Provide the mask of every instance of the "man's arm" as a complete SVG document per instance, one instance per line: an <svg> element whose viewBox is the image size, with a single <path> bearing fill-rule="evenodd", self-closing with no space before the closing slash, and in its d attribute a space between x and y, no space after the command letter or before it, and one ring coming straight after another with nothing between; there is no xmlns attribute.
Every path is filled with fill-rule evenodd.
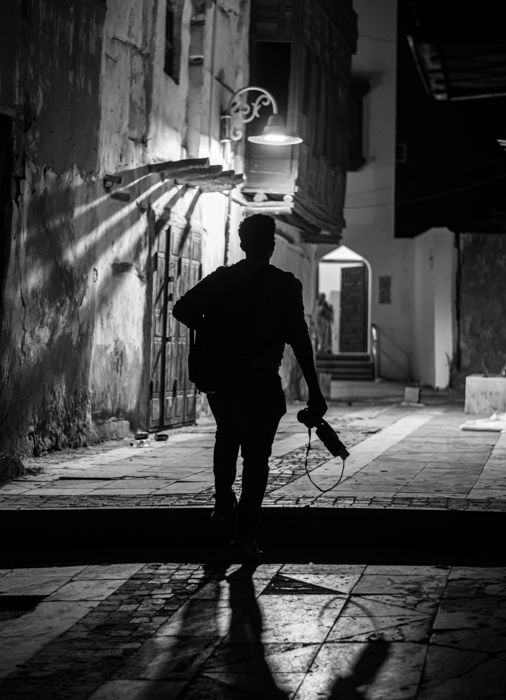
<svg viewBox="0 0 506 700"><path fill-rule="evenodd" d="M190 328L196 329L199 325L204 313L206 301L213 285L213 278L214 272L203 279L196 285L185 293L174 305L172 312L174 317L185 325Z"/></svg>
<svg viewBox="0 0 506 700"><path fill-rule="evenodd" d="M308 400L307 404L310 412L322 416L327 412L327 404L320 388L314 360L313 349L304 315L304 309L302 297L302 284L294 277L292 284L292 288L289 300L290 307L287 340L293 350L302 372L308 388Z"/></svg>

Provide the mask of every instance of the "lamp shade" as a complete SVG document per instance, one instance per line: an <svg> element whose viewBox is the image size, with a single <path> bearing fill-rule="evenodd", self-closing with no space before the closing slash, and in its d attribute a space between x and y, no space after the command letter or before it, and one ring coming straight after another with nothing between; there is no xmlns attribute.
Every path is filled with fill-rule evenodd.
<svg viewBox="0 0 506 700"><path fill-rule="evenodd" d="M283 118L280 114L272 114L269 118L262 134L255 136L249 136L248 141L261 145L280 146L296 145L302 142L301 138L297 136L288 134L286 128Z"/></svg>

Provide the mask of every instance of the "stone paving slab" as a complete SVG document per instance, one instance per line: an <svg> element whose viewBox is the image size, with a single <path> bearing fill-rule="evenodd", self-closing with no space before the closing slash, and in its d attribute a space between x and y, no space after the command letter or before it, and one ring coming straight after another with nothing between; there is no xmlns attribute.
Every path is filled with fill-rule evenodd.
<svg viewBox="0 0 506 700"><path fill-rule="evenodd" d="M302 404L292 404L281 424L273 449L270 478L265 503L269 506L292 506L448 509L503 511L506 503L506 434L462 431L459 427L466 421L462 406L440 403L417 408L402 406L398 404L354 407L331 405L327 417L351 452L340 480L342 461L332 457L314 435L308 458L308 467L313 483L308 479L305 469L307 435L295 418ZM112 448L109 443L102 451L96 446L91 449L33 459L28 462L29 473L0 487L0 510L82 508L162 508L211 506L213 502L212 454L214 422L207 417L196 426L171 433L168 442L149 441L145 447L122 445Z"/></svg>
<svg viewBox="0 0 506 700"><path fill-rule="evenodd" d="M0 697L5 698L121 700L221 698L376 698L426 700L445 698L503 700L506 683L506 648L503 628L506 617L506 567L452 567L443 565L291 564L276 563L254 566L225 561L191 564L153 563L14 570L0 570L0 603L11 619L0 618ZM21 609L22 588L40 596L30 609ZM51 593L45 586L48 580L59 583ZM64 594L72 590L72 601Z"/></svg>

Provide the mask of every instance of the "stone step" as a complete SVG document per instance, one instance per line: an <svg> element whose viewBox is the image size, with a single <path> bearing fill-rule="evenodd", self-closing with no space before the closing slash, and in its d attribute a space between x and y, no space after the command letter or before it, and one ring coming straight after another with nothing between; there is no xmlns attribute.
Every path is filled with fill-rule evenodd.
<svg viewBox="0 0 506 700"><path fill-rule="evenodd" d="M375 378L373 362L367 356L363 358L349 357L342 359L337 356L323 356L317 359L317 371L320 373L330 374L332 380L372 380Z"/></svg>
<svg viewBox="0 0 506 700"><path fill-rule="evenodd" d="M336 371L330 372L331 380L338 381L370 381L374 380L374 371L355 371L357 372L342 370L344 371Z"/></svg>
<svg viewBox="0 0 506 700"><path fill-rule="evenodd" d="M472 565L506 565L506 550L490 533L502 531L506 518L506 512L494 511L438 510L433 508L331 507L279 507L263 508L259 542L268 550L266 561L314 561L388 563L466 563ZM110 562L161 561L203 561L230 556L230 534L210 526L210 507L127 508L0 510L0 529L10 535L4 539L0 556L0 568Z"/></svg>
<svg viewBox="0 0 506 700"><path fill-rule="evenodd" d="M344 369L349 370L356 369L373 368L374 366L372 362L364 361L349 361L345 362L335 361L328 361L318 360L316 364L318 368L335 369Z"/></svg>
<svg viewBox="0 0 506 700"><path fill-rule="evenodd" d="M316 358L317 362L323 361L352 362L371 362L371 358L369 354L365 353L337 354L325 353L317 353Z"/></svg>

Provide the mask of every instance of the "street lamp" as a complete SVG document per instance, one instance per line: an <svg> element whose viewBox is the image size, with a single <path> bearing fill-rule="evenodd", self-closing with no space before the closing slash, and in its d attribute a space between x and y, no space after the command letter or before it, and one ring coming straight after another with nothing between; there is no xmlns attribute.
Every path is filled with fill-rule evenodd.
<svg viewBox="0 0 506 700"><path fill-rule="evenodd" d="M269 118L262 134L255 136L248 136L248 141L257 144L275 146L289 146L298 144L303 141L299 136L288 134L283 118L279 113L277 103L273 95L265 89L257 86L250 86L239 89L232 95L225 111L221 116L222 132L222 141L239 141L244 135L244 130L231 121L247 124L259 117L260 108L271 105L273 113ZM259 93L255 99L248 99L249 95L254 92ZM246 100L242 99L244 95L248 96Z"/></svg>

